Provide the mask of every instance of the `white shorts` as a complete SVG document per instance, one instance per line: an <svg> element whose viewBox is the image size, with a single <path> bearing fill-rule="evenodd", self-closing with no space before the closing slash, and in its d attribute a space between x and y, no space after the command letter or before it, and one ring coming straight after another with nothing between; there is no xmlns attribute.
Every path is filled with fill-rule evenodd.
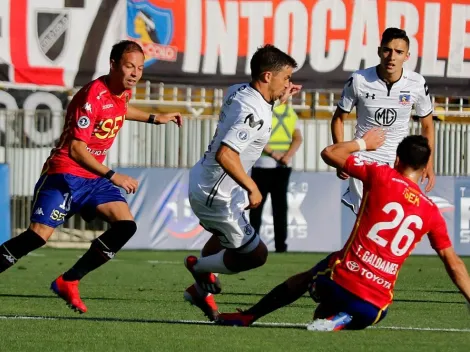
<svg viewBox="0 0 470 352"><path fill-rule="evenodd" d="M211 207L207 207L204 202L199 201L189 196L191 207L195 215L199 218L201 226L218 237L222 246L229 249L236 249L243 253L248 253L254 250L258 245L260 241L259 235L255 231L247 219L243 210L232 211L232 215L228 216L217 212L217 208Z"/></svg>
<svg viewBox="0 0 470 352"><path fill-rule="evenodd" d="M363 194L363 182L350 176L349 181L349 186L343 196L341 201L348 207L357 215L359 211L362 200ZM360 156L358 157L362 160L375 162L381 165L389 165L393 167L392 163L384 163Z"/></svg>
<svg viewBox="0 0 470 352"><path fill-rule="evenodd" d="M343 195L342 200L343 204L347 206L357 215L361 204L363 192L363 185L361 181L350 176L349 181L349 186L346 191Z"/></svg>

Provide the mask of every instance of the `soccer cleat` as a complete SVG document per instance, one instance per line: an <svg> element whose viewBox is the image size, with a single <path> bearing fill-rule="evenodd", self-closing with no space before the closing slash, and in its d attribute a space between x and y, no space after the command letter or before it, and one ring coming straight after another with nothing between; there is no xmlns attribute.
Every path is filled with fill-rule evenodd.
<svg viewBox="0 0 470 352"><path fill-rule="evenodd" d="M194 305L201 309L204 313L209 319L211 321L215 321L218 319L219 313L217 305L212 295L208 295L205 297L201 297L196 288L194 283L186 289L184 293L184 299L193 305Z"/></svg>
<svg viewBox="0 0 470 352"><path fill-rule="evenodd" d="M80 298L78 287L79 281L65 281L62 275L52 282L50 287L53 292L61 298L65 300L68 306L75 311L81 313L81 314L86 312L87 308Z"/></svg>
<svg viewBox="0 0 470 352"><path fill-rule="evenodd" d="M252 314L248 314L241 311L240 311L236 313L220 313L217 322L218 325L231 326L236 326L247 327L251 325L254 321L255 320L253 315Z"/></svg>
<svg viewBox="0 0 470 352"><path fill-rule="evenodd" d="M338 314L330 317L326 319L316 319L311 323L307 326L307 330L312 331L336 331L344 329L347 325L351 322L352 318L349 314L343 313L342 312Z"/></svg>
<svg viewBox="0 0 470 352"><path fill-rule="evenodd" d="M193 276L195 280L202 289L208 293L217 294L221 292L221 285L219 280L217 276L212 273L208 272L200 273L196 272L193 268L197 262L198 258L190 255L185 258L185 265L188 270Z"/></svg>

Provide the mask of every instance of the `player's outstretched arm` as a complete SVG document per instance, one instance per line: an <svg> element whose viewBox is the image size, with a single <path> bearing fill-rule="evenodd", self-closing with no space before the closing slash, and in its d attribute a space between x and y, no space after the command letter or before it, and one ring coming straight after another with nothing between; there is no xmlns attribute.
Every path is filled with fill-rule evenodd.
<svg viewBox="0 0 470 352"><path fill-rule="evenodd" d="M344 142L344 120L349 114L349 113L345 111L338 107L337 107L331 121L331 130L333 142L334 143Z"/></svg>
<svg viewBox="0 0 470 352"><path fill-rule="evenodd" d="M385 134L384 130L377 128L373 128L364 134L363 138L351 141L338 143L328 146L321 152L321 156L325 163L333 167L341 169L343 168L348 158L352 153L363 150L374 150L380 147L385 142Z"/></svg>
<svg viewBox="0 0 470 352"><path fill-rule="evenodd" d="M178 127L182 127L182 118L181 113L177 112L178 113L170 113L154 115L155 114L150 114L134 107L128 106L126 118L127 120L132 121L142 122L154 124L165 124L169 122L174 122Z"/></svg>
<svg viewBox="0 0 470 352"><path fill-rule="evenodd" d="M69 153L70 158L76 162L85 169L99 176L109 178L111 182L117 186L123 188L128 193L133 193L137 190L138 182L129 176L116 173L95 159L87 150L87 144L83 141L77 139L73 139L70 144Z"/></svg>
<svg viewBox="0 0 470 352"><path fill-rule="evenodd" d="M470 303L470 278L466 267L464 263L460 257L455 253L454 247L448 247L448 248L441 250L436 251L444 264L448 274L454 283L467 300L467 303Z"/></svg>
<svg viewBox="0 0 470 352"><path fill-rule="evenodd" d="M256 184L250 176L245 172L238 153L228 146L223 143L219 148L216 154L216 160L228 175L243 188L248 192L249 199L250 203L247 209L257 208L261 202L262 198L261 194Z"/></svg>
<svg viewBox="0 0 470 352"><path fill-rule="evenodd" d="M428 139L431 151L431 155L427 166L422 178L422 182L423 184L425 179L429 179L425 189L429 193L433 188L435 184L435 175L433 167L434 153L434 144L435 132L432 113L421 119L422 135Z"/></svg>
<svg viewBox="0 0 470 352"><path fill-rule="evenodd" d="M350 114L345 111L338 107L337 107L331 121L331 130L333 142L334 143L344 142L344 119ZM337 169L337 175L339 179L345 180L349 178L349 175L348 175L340 169Z"/></svg>

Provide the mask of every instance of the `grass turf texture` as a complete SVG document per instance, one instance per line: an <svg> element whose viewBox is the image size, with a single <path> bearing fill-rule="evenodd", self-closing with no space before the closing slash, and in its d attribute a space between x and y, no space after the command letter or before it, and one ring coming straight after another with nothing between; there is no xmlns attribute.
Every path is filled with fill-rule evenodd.
<svg viewBox="0 0 470 352"><path fill-rule="evenodd" d="M356 332L336 332L332 333L310 332L301 326L254 326L250 328L221 327L203 324L206 319L200 311L182 300L183 291L192 281L192 276L184 269L183 259L189 252L122 251L111 262L84 278L80 286L82 298L88 307L88 313L81 315L73 312L48 289L51 281L71 266L84 251L74 250L42 249L24 258L14 267L0 276L0 350L20 351L218 351L225 349L232 351L354 351L369 350L392 351L468 351L470 347L470 317L462 297L452 284L438 258L415 256L408 259L401 272L396 286L395 301L385 319L374 329ZM253 271L230 276L221 276L223 291L216 299L222 311L234 311L237 307L246 308L257 301L267 292L293 274L307 269L325 256L320 254L289 253L285 254L270 253L267 264ZM259 323L307 324L311 319L316 304L306 295L294 303L262 319ZM400 329L411 328L460 329L469 331L429 331ZM464 258L466 265L470 269L470 258ZM51 319L33 319L46 316ZM385 327L400 328L391 331Z"/></svg>

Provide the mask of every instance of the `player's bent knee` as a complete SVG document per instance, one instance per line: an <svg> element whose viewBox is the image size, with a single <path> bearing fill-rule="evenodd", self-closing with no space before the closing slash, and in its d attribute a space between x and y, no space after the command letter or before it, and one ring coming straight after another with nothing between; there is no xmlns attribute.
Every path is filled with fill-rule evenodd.
<svg viewBox="0 0 470 352"><path fill-rule="evenodd" d="M268 255L268 250L265 244L261 241L258 247L258 256L257 254L258 262L258 267L263 265L266 263Z"/></svg>
<svg viewBox="0 0 470 352"><path fill-rule="evenodd" d="M120 220L112 223L111 226L114 229L120 230L123 233L127 233L131 236L135 233L137 229L137 225L135 221L133 220Z"/></svg>
<svg viewBox="0 0 470 352"><path fill-rule="evenodd" d="M267 255L261 255L253 258L252 262L253 264L253 268L261 267L262 266L266 263L267 259Z"/></svg>
<svg viewBox="0 0 470 352"><path fill-rule="evenodd" d="M37 223L31 223L29 227L30 230L40 237L45 241L47 241L52 235L55 229L51 227L43 224Z"/></svg>
<svg viewBox="0 0 470 352"><path fill-rule="evenodd" d="M131 220L122 220L112 223L111 227L118 233L120 238L124 241L123 245L134 235L137 230L137 225L135 221Z"/></svg>
<svg viewBox="0 0 470 352"><path fill-rule="evenodd" d="M101 204L96 207L96 212L102 217L111 223L116 223L120 221L134 221L133 215L131 213L129 207L127 203L122 201L115 201L113 202L105 203Z"/></svg>
<svg viewBox="0 0 470 352"><path fill-rule="evenodd" d="M98 239L105 244L108 248L114 252L116 252L122 248L130 239L135 233L137 229L137 224L132 220L122 220L111 223L111 229L107 231L102 235Z"/></svg>
<svg viewBox="0 0 470 352"><path fill-rule="evenodd" d="M250 257L249 263L251 264L251 268L256 268L262 266L266 263L268 255L268 251L266 246L259 238L259 236L257 236L257 240L256 245L257 246L253 248L251 245L250 251L247 251L248 247L239 249L238 248L237 252L248 256Z"/></svg>

